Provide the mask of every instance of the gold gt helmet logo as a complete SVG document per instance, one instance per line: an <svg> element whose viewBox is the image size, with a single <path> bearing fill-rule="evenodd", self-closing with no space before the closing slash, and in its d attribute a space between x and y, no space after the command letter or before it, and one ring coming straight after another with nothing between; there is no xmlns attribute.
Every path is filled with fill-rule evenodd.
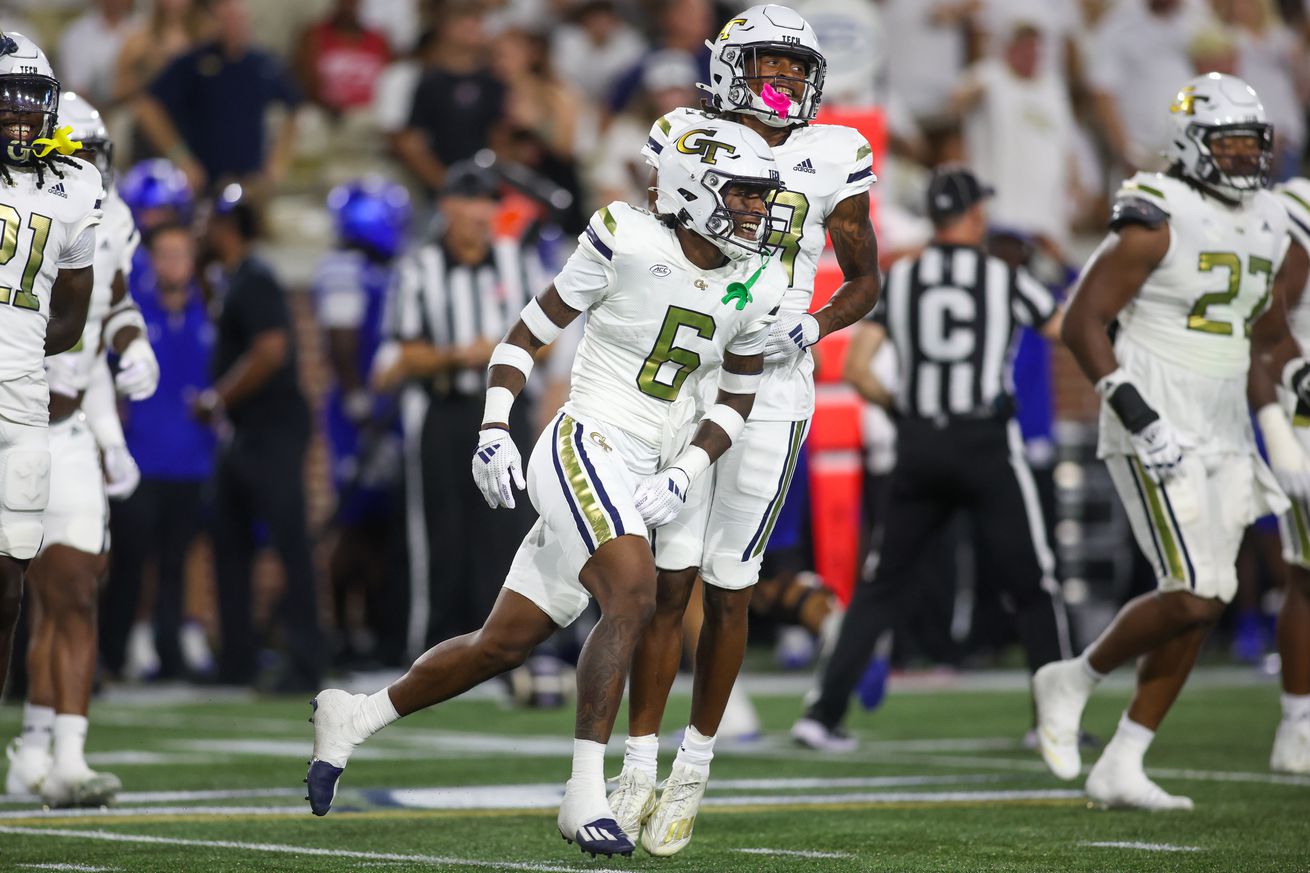
<svg viewBox="0 0 1310 873"><path fill-rule="evenodd" d="M1190 116L1195 115L1195 103L1197 99L1208 101L1208 98L1203 95L1199 96L1195 94L1195 86L1189 85L1180 90L1170 108L1171 112L1176 113L1181 113Z"/></svg>
<svg viewBox="0 0 1310 873"><path fill-rule="evenodd" d="M711 139L718 131L712 129L694 129L688 131L678 138L676 145L678 151L684 154L701 156L701 162L710 165L716 165L718 152L722 151L730 155L735 154L736 147L731 144Z"/></svg>

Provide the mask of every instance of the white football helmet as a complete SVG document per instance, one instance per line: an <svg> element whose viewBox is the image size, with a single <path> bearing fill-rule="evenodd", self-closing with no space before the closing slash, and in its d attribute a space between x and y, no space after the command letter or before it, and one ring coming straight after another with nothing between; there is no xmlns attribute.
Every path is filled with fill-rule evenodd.
<svg viewBox="0 0 1310 873"><path fill-rule="evenodd" d="M87 101L75 92L70 91L62 94L59 105L58 126L71 126L70 139L84 144L82 151L90 153L92 161L100 172L106 189L111 188L113 183L112 172L113 144L100 113Z"/></svg>
<svg viewBox="0 0 1310 873"><path fill-rule="evenodd" d="M728 21L714 39L706 42L711 51L710 82L697 86L709 93L709 105L717 112L738 112L753 115L771 126L784 127L813 121L821 103L826 65L815 31L803 17L785 5L755 5ZM780 76L761 77L756 74L758 57L763 54L779 54L800 59L808 65L805 80L790 78L788 83L801 92L793 98L772 88L774 83L789 78Z"/></svg>
<svg viewBox="0 0 1310 873"><path fill-rule="evenodd" d="M36 138L53 136L59 106L60 86L44 53L33 41L19 33L0 33L0 160L13 165L24 165L30 162L32 155L31 145ZM40 118L39 125L33 122L38 114Z"/></svg>
<svg viewBox="0 0 1310 873"><path fill-rule="evenodd" d="M1273 159L1273 129L1255 90L1243 80L1230 75L1210 73L1190 80L1178 93L1170 108L1174 128L1171 142L1164 155L1189 178L1229 198L1240 199L1267 186ZM1255 155L1234 157L1214 154L1215 141L1230 137L1248 137L1257 140L1259 150Z"/></svg>
<svg viewBox="0 0 1310 873"><path fill-rule="evenodd" d="M758 134L739 124L725 120L712 120L673 132L667 145L660 154L657 173L656 212L671 216L684 226L711 241L730 259L739 260L767 253L770 234L786 230L770 213L774 199L783 186L770 148ZM735 184L761 188L768 211L761 221L746 223L739 232L737 219L746 214L730 208L724 200L725 189Z"/></svg>

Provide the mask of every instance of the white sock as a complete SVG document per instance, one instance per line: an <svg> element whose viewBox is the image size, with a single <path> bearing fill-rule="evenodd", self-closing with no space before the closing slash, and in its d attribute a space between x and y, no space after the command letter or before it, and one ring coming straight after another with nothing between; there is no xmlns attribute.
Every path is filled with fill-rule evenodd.
<svg viewBox="0 0 1310 873"><path fill-rule="evenodd" d="M52 727L54 767L60 770L85 768L84 746L88 730L88 719L84 716L69 714L56 714Z"/></svg>
<svg viewBox="0 0 1310 873"><path fill-rule="evenodd" d="M353 725L362 739L366 739L400 717L390 698L388 688L383 688L367 697L353 718Z"/></svg>
<svg viewBox="0 0 1310 873"><path fill-rule="evenodd" d="M626 738L625 747L624 766L633 768L645 773L653 782L657 779L658 741L658 735L654 734Z"/></svg>
<svg viewBox="0 0 1310 873"><path fill-rule="evenodd" d="M1288 720L1310 720L1310 695L1295 695L1283 693L1281 697L1281 702L1283 717Z"/></svg>
<svg viewBox="0 0 1310 873"><path fill-rule="evenodd" d="M1105 750L1105 754L1115 754L1127 757L1140 767L1145 754L1154 739L1155 732L1131 720L1125 712L1121 717L1117 730Z"/></svg>
<svg viewBox="0 0 1310 873"><path fill-rule="evenodd" d="M577 787L589 790L598 790L603 797L605 792L603 767L604 763L605 745L598 742L575 738L572 768L570 782L575 783Z"/></svg>
<svg viewBox="0 0 1310 873"><path fill-rule="evenodd" d="M17 757L41 757L49 754L52 740L52 731L55 718L54 708L25 703L22 724L22 741L18 746Z"/></svg>
<svg viewBox="0 0 1310 873"><path fill-rule="evenodd" d="M1107 675L1094 669L1090 663L1088 653L1086 651L1075 660L1080 664L1083 676L1088 682L1089 689L1093 687L1103 679Z"/></svg>
<svg viewBox="0 0 1310 873"><path fill-rule="evenodd" d="M713 757L713 749L715 742L715 736L705 737L693 725L686 728L683 741L679 749L676 760L690 767L701 775L708 775L709 767Z"/></svg>

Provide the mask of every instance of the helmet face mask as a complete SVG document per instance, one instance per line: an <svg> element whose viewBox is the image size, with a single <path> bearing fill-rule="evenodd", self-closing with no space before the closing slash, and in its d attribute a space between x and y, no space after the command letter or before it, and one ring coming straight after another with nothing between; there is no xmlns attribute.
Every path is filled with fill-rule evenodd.
<svg viewBox="0 0 1310 873"><path fill-rule="evenodd" d="M17 166L28 165L33 159L32 144L36 139L53 136L60 102L60 85L40 48L28 38L18 33L0 33L0 161Z"/></svg>
<svg viewBox="0 0 1310 873"><path fill-rule="evenodd" d="M813 29L800 15L786 7L771 4L752 7L726 23L716 38L705 43L711 49L710 82L698 86L709 93L709 103L715 111L749 114L774 127L784 127L811 122L818 114L826 71L826 62ZM785 65L767 62L779 58L800 60L807 71L799 78Z"/></svg>
<svg viewBox="0 0 1310 873"><path fill-rule="evenodd" d="M1187 133L1199 141L1203 154L1208 156L1210 180L1201 180L1218 187L1244 192L1257 190L1267 187L1272 169L1273 153L1273 128L1267 124L1250 124L1207 127L1192 126Z"/></svg>

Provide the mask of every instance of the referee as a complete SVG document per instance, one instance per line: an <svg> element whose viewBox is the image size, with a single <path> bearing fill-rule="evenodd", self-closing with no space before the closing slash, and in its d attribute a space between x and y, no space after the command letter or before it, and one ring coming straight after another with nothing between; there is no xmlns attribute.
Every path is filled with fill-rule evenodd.
<svg viewBox="0 0 1310 873"><path fill-rule="evenodd" d="M408 382L400 400L405 443L406 535L408 544L411 582L409 649L418 653L431 642L478 629L491 609L517 548L535 519L529 502L522 499L513 511L489 509L471 477L468 463L481 425L486 371L492 350L515 322L524 304L549 282L538 259L512 239L494 237L493 225L499 206L499 177L469 160L450 166L439 202L440 233L399 262L384 318L384 345L375 364L374 387L386 391ZM529 404L517 404L509 423L517 444L531 445L534 437Z"/></svg>
<svg viewBox="0 0 1310 873"><path fill-rule="evenodd" d="M922 593L913 583L916 562L958 509L970 513L982 565L998 575L995 581L1013 607L1030 669L1070 656L1067 622L1036 490L1013 415L1010 356L1019 325L1030 325L1050 339L1058 338L1064 312L1048 291L1023 270L1015 270L982 249L987 230L983 201L993 193L965 168L953 165L935 170L928 191L928 213L934 225L933 239L917 258L900 260L891 267L878 308L853 340L851 354L869 359L885 339L896 349L901 379L894 394L872 376L868 367L848 369L857 390L869 401L888 407L898 419L898 462L892 474L890 502L879 558L858 585L830 659L823 669L816 698L793 728L792 736L805 746L832 751L850 750L856 743L840 729L851 696L881 635L894 627Z"/></svg>

